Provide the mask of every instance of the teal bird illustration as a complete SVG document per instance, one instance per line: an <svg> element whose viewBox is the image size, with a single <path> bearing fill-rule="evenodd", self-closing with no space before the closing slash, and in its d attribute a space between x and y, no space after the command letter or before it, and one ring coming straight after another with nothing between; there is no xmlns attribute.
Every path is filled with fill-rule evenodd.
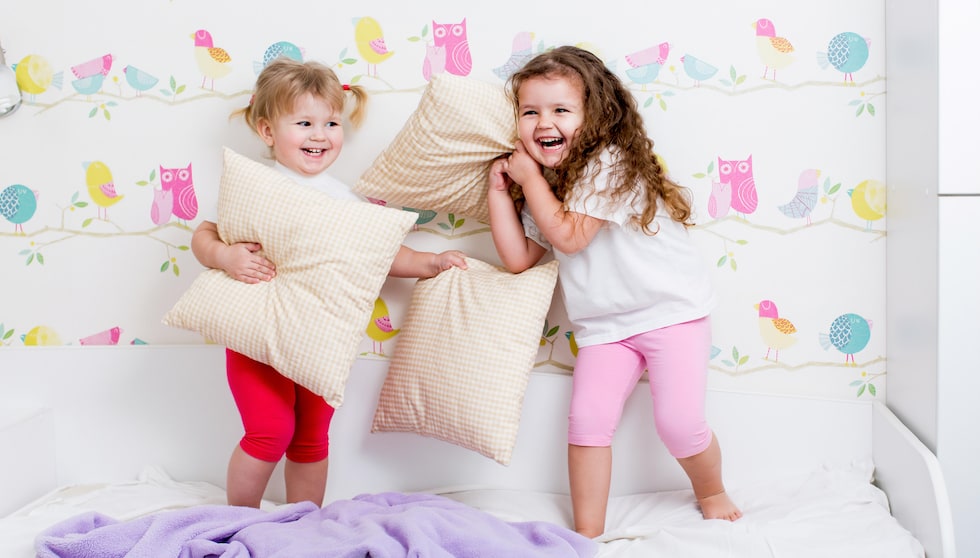
<svg viewBox="0 0 980 558"><path fill-rule="evenodd" d="M413 212L418 214L414 227L416 231L419 226L432 221L437 216L437 212L432 210L425 210L408 207L401 208L406 211Z"/></svg>
<svg viewBox="0 0 980 558"><path fill-rule="evenodd" d="M850 363L855 366L854 354L864 349L869 342L873 322L853 313L848 313L837 317L831 324L829 333L819 333L819 341L822 347L826 350L833 346L845 355L845 364Z"/></svg>
<svg viewBox="0 0 980 558"><path fill-rule="evenodd" d="M822 68L832 65L838 70L844 73L844 82L854 82L853 73L861 69L866 63L869 57L870 40L854 32L843 32L833 37L829 42L827 52L817 52L817 64Z"/></svg>
<svg viewBox="0 0 980 558"><path fill-rule="evenodd" d="M23 224L32 218L36 212L37 206L38 193L21 184L14 184L5 188L0 194L0 213L9 221L15 225L15 233L20 233L24 235Z"/></svg>
<svg viewBox="0 0 980 558"><path fill-rule="evenodd" d="M138 97L142 92L150 89L158 83L158 78L142 70L131 65L127 65L123 69L127 83L136 90Z"/></svg>
<svg viewBox="0 0 980 558"><path fill-rule="evenodd" d="M279 41L269 46L264 52L262 60L253 62L253 69L257 76L271 61L281 57L285 57L293 60L300 61L304 61L304 53L303 49L288 41Z"/></svg>
<svg viewBox="0 0 980 558"><path fill-rule="evenodd" d="M701 82L705 81L711 78L718 72L718 68L689 54L684 54L680 59L685 72L689 77L695 81L695 87L699 87Z"/></svg>
<svg viewBox="0 0 980 558"><path fill-rule="evenodd" d="M72 81L71 84L74 89L79 93L85 95L91 95L99 92L101 89L104 82L105 76L101 74L94 74L94 75Z"/></svg>

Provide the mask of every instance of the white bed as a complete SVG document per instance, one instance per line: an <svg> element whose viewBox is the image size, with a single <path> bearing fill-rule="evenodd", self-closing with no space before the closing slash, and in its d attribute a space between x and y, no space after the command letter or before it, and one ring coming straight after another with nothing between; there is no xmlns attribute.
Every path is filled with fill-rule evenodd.
<svg viewBox="0 0 980 558"><path fill-rule="evenodd" d="M735 523L702 520L684 476L651 431L649 401L639 389L629 403L614 446L614 477L606 533L598 539L598 557L700 556L761 557L955 557L947 491L935 458L882 403L852 402L713 391L708 394L709 419L723 445L726 484L746 515ZM223 478L227 457L241 430L224 381L222 349L216 346L6 348L0 352L0 443L10 457L0 460L0 557L33 557L33 538L46 528L84 512L97 511L121 521L194 505L223 503ZM392 491L438 493L507 521L545 521L563 526L571 525L565 465L564 423L570 382L567 375L534 371L527 392L519 436L509 467L467 450L413 434L369 433L374 405L388 365L383 361L359 360L351 373L345 401L334 420L327 505L362 494ZM266 509L277 508L282 498L281 475L278 471L267 494Z"/></svg>

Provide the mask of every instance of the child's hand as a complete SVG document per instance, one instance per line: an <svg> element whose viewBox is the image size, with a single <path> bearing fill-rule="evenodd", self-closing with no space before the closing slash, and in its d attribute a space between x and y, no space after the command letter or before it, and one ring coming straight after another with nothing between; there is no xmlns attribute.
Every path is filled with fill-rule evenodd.
<svg viewBox="0 0 980 558"><path fill-rule="evenodd" d="M253 284L270 280L276 276L275 264L257 253L261 250L261 245L257 243L248 243L244 242L230 245L222 252L220 266L228 275L235 279L249 284Z"/></svg>
<svg viewBox="0 0 980 558"><path fill-rule="evenodd" d="M489 191L492 195L493 192L509 192L510 187L515 183L508 174L508 157L497 158L492 164L489 171L488 182Z"/></svg>
<svg viewBox="0 0 980 558"><path fill-rule="evenodd" d="M462 269L467 269L467 265L465 259L465 255L463 252L456 250L449 250L435 255L434 259L436 270L431 276L434 276L453 267L458 267Z"/></svg>
<svg viewBox="0 0 980 558"><path fill-rule="evenodd" d="M543 177L541 166L538 162L531 157L526 148L520 140L515 145L515 150L507 159L507 164L506 171L510 179L523 186L532 183L534 179Z"/></svg>

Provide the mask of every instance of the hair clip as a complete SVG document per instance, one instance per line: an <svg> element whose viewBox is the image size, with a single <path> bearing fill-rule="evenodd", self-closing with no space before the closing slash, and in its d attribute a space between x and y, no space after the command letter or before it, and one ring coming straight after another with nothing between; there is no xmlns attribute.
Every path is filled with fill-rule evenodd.
<svg viewBox="0 0 980 558"><path fill-rule="evenodd" d="M347 91L350 90L350 85L348 84L342 84L342 86L343 90Z"/></svg>

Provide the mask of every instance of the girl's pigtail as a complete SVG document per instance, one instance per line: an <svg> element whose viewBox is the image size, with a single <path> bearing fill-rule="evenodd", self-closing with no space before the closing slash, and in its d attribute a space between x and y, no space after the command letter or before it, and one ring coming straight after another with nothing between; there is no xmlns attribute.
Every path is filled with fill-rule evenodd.
<svg viewBox="0 0 980 558"><path fill-rule="evenodd" d="M363 86L354 84L344 84L343 89L350 92L354 98L354 105L349 118L356 129L363 121L365 116L365 110L368 98L367 90Z"/></svg>

